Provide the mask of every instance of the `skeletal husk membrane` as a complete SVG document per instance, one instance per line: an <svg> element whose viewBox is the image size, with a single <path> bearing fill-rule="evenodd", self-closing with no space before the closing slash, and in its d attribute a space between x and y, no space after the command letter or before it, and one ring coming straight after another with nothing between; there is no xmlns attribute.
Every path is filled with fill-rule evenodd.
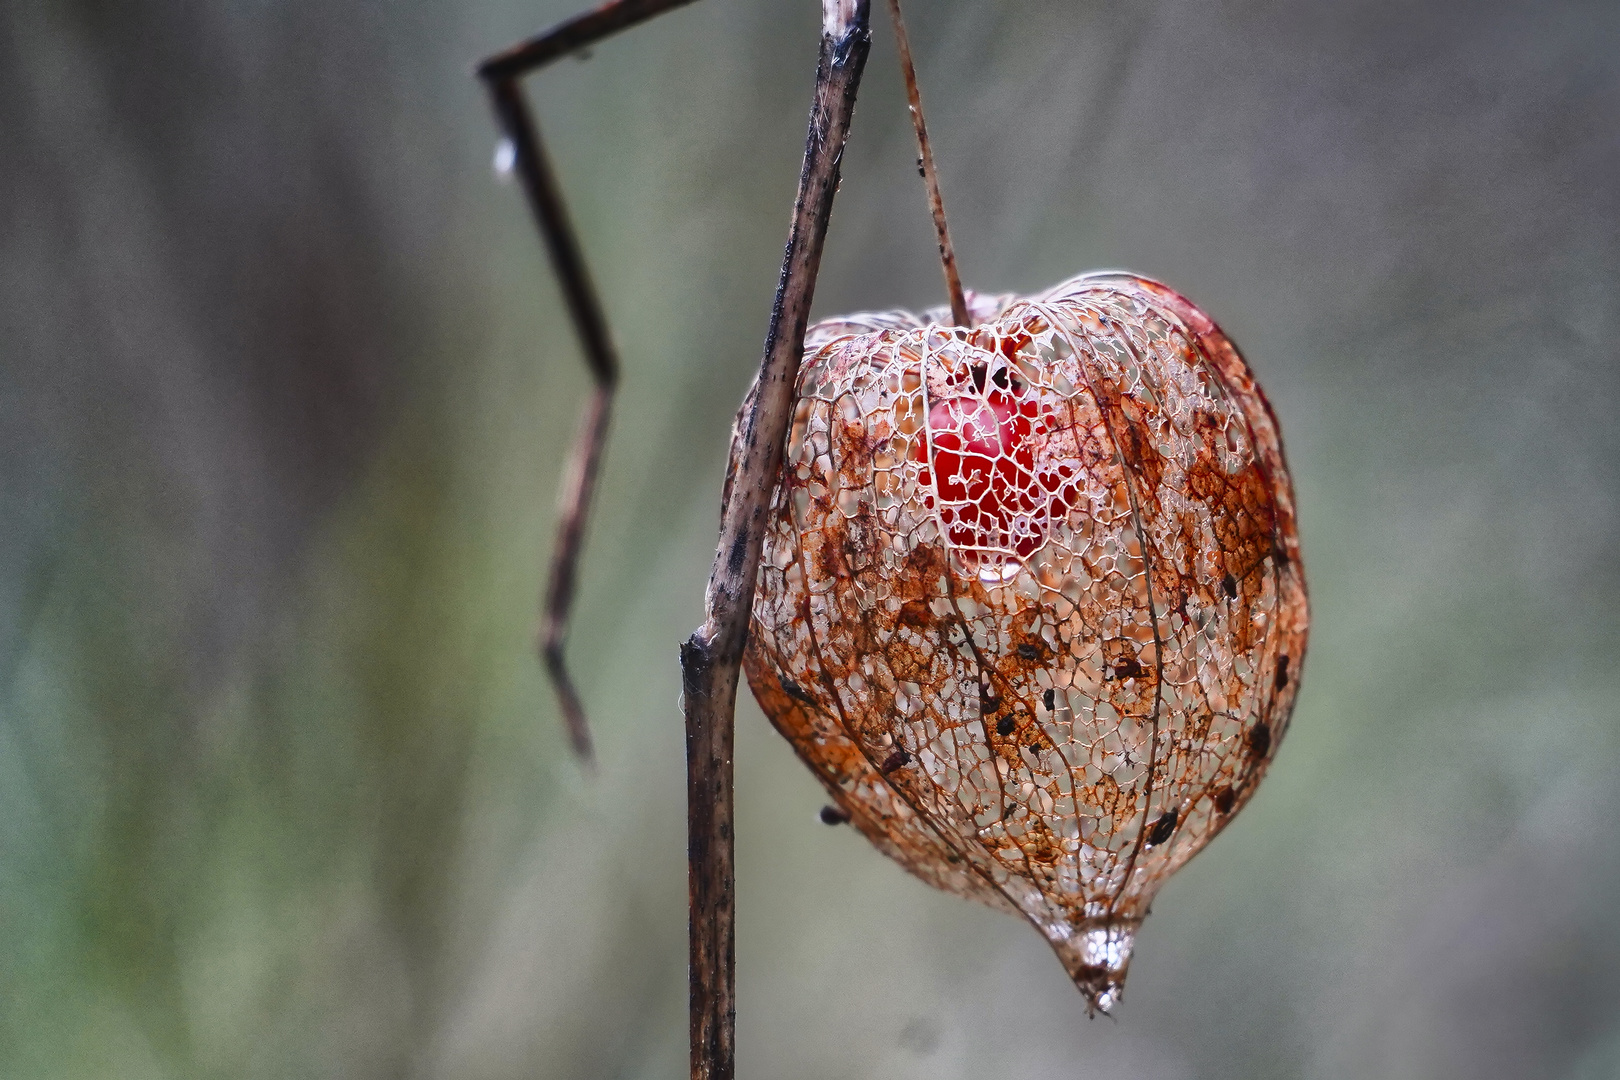
<svg viewBox="0 0 1620 1080"><path fill-rule="evenodd" d="M1092 1009L1106 1011L1119 999L1137 930L1159 886L1229 822L1253 793L1288 724L1306 643L1308 615L1291 488L1274 416L1243 359L1212 321L1169 288L1127 273L1082 275L1036 298L972 296L973 326L952 327L943 313L862 315L822 322L808 331L793 420L766 530L745 668L757 701L870 842L928 884L1023 916L1047 938Z"/></svg>

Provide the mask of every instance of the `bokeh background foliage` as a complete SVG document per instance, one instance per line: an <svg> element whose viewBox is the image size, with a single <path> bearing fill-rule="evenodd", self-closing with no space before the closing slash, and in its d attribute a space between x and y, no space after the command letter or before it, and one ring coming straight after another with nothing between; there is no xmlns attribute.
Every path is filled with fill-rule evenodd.
<svg viewBox="0 0 1620 1080"><path fill-rule="evenodd" d="M491 178L492 127L469 71L474 58L569 13L574 3L124 3L15 0L0 15L0 1075L61 1078L671 1076L685 1068L682 771L674 645L696 622L713 533L728 420L757 360L802 145L819 19L811 0L708 0L542 75L532 84L628 367L572 645L602 745L599 776L578 774L529 647L558 471L585 383L519 193ZM966 279L976 288L1035 290L1085 268L1122 265L1168 280L1221 319L1262 377L1282 419L1297 484L1316 621L1296 723L1258 800L1160 896L1117 1021L1090 1023L1045 945L1017 922L926 891L844 831L813 823L819 792L749 702L739 714L740 1069L748 1077L1606 1077L1620 1074L1620 732L1617 728L1620 576L1620 137L1619 9L1608 3L1265 3L912 0L909 13ZM817 299L820 312L938 302L940 289L888 32L880 23Z"/></svg>

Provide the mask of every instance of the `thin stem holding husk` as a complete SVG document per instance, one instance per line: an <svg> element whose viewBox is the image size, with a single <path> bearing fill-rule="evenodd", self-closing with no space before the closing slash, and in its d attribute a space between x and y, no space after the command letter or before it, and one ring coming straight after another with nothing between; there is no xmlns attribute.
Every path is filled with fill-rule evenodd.
<svg viewBox="0 0 1620 1080"><path fill-rule="evenodd" d="M897 49L907 91L910 110L919 150L919 164L926 185L929 204L937 235L939 253L946 284L953 321L960 326L970 326L970 318L950 236L935 164L923 112L915 69L899 0L889 0L889 7L896 36Z"/></svg>

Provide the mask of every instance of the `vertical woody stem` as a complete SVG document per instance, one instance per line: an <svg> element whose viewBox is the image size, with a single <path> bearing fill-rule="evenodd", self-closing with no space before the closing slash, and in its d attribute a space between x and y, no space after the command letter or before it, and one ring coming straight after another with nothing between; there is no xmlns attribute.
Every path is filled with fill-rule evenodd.
<svg viewBox="0 0 1620 1080"><path fill-rule="evenodd" d="M733 1080L735 1036L733 753L734 712L741 658L746 641L766 515L779 471L812 297L856 94L870 42L867 0L823 0L824 17L814 101L796 202L760 371L740 410L734 427L718 548L707 591L705 623L681 646L688 774L691 1077L695 1080Z"/></svg>

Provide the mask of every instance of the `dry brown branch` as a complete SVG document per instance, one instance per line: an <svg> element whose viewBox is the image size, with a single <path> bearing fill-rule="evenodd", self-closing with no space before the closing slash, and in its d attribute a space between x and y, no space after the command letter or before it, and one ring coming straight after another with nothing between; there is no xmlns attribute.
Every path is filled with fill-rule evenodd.
<svg viewBox="0 0 1620 1080"><path fill-rule="evenodd" d="M557 691L572 746L586 764L592 760L592 743L583 703L567 669L564 648L586 524L603 453L620 366L595 286L591 279L534 117L518 83L524 75L558 58L692 0L617 0L571 19L480 63L478 73L485 83L511 155L511 165L523 187L558 278L595 387L581 419L559 499L560 519L544 600L538 646L543 663Z"/></svg>
<svg viewBox="0 0 1620 1080"><path fill-rule="evenodd" d="M759 373L739 412L733 434L717 552L707 590L705 623L681 646L688 766L691 1074L694 1080L729 1080L734 1074L735 981L734 940L733 742L735 701L768 508L779 471L814 288L854 103L870 42L867 0L824 0L824 22L813 107L790 233Z"/></svg>
<svg viewBox="0 0 1620 1080"><path fill-rule="evenodd" d="M764 522L780 463L813 292L853 108L870 41L868 0L823 0L823 26L813 107L793 219L759 373L738 414L723 499L719 549L708 587L705 623L681 647L688 760L691 1073L695 1080L727 1080L734 1075L735 982L732 757L735 700L742 652L746 641ZM575 750L588 761L591 744L583 707L567 672L562 650L583 532L597 473L619 366L605 320L519 80L532 70L690 0L613 0L483 61L480 68L522 185L550 254L597 387L585 412L563 489L562 516L543 617L541 653L557 689Z"/></svg>

